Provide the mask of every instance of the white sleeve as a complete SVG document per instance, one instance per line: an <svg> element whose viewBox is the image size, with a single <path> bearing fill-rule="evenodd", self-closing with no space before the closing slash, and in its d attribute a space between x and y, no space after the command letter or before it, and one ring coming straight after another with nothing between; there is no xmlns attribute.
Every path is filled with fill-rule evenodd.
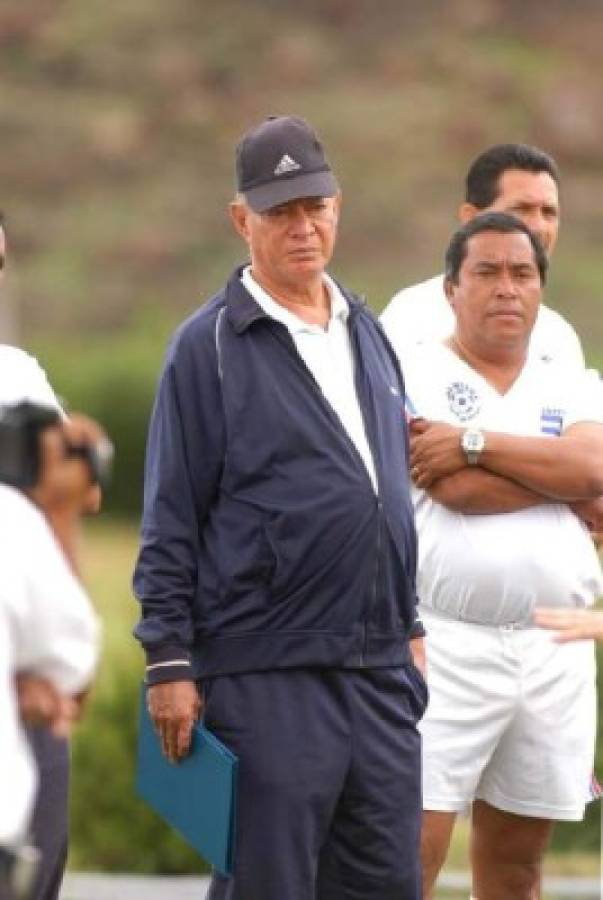
<svg viewBox="0 0 603 900"><path fill-rule="evenodd" d="M397 312L401 302L402 304L406 289L402 289L391 298L389 302L381 312L379 317L382 325L388 334L390 330L396 328Z"/></svg>
<svg viewBox="0 0 603 900"><path fill-rule="evenodd" d="M35 358L18 348L0 344L0 405L10 405L26 400L31 402L50 406L61 410L61 406L52 388L44 371Z"/></svg>
<svg viewBox="0 0 603 900"><path fill-rule="evenodd" d="M446 298L443 286L444 281L443 276L439 275L424 282L405 288L396 294L382 313L380 319L386 333L403 366L405 356L418 344L442 340L453 332L455 322L452 310Z"/></svg>
<svg viewBox="0 0 603 900"><path fill-rule="evenodd" d="M538 355L551 357L558 363L564 366L568 372L583 371L585 367L585 360L580 340L575 330L567 320L556 311L543 304L540 308L530 341L530 350Z"/></svg>
<svg viewBox="0 0 603 900"><path fill-rule="evenodd" d="M27 387L28 399L38 403L55 407L61 409L61 406L49 382L46 374L36 359L30 356L29 359L31 362L29 373L29 378Z"/></svg>
<svg viewBox="0 0 603 900"><path fill-rule="evenodd" d="M593 369L585 370L572 381L572 392L564 420L564 429L578 422L590 422L603 423L603 382L598 372Z"/></svg>
<svg viewBox="0 0 603 900"><path fill-rule="evenodd" d="M571 324L561 317L562 328L560 330L559 357L560 361L569 367L581 369L584 369L586 364L583 349L577 333Z"/></svg>
<svg viewBox="0 0 603 900"><path fill-rule="evenodd" d="M76 694L88 686L93 676L99 654L100 632L99 621L83 588L72 572L61 549L44 518L24 497L25 507L18 507L16 511L15 533L12 542L12 565L7 563L7 569L13 568L20 580L13 591L5 586L7 603L11 604L15 637L15 663L17 670L31 671L47 678L63 693Z"/></svg>
<svg viewBox="0 0 603 900"><path fill-rule="evenodd" d="M88 597L70 569L59 547L50 533L45 547L40 546L36 572L31 574L28 580L30 604L36 618L35 634L30 637L29 649L37 661L35 667L37 673L46 677L63 693L76 694L88 687L94 674L99 654L100 632L99 622Z"/></svg>

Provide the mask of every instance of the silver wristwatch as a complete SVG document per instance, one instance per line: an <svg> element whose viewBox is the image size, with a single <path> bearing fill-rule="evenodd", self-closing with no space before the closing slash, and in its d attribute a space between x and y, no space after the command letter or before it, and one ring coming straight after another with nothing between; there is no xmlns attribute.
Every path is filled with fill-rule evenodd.
<svg viewBox="0 0 603 900"><path fill-rule="evenodd" d="M461 434L461 447L465 454L469 465L477 465L479 462L479 458L485 447L485 438L484 434L481 430L474 428L468 428Z"/></svg>

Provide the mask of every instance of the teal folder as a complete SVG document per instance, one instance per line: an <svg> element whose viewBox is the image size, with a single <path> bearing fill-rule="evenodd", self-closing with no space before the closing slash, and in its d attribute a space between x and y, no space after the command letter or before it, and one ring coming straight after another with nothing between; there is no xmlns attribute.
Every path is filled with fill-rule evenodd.
<svg viewBox="0 0 603 900"><path fill-rule="evenodd" d="M194 726L190 754L177 764L169 762L162 753L159 740L147 710L144 688L141 697L137 776L137 789L141 797L167 822L178 831L197 852L224 875L231 875L233 868L238 758L199 722Z"/></svg>

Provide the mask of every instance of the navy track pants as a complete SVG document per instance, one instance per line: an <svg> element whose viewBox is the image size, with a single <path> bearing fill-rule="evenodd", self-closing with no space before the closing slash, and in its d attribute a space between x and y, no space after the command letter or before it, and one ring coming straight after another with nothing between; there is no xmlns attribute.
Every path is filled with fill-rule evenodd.
<svg viewBox="0 0 603 900"><path fill-rule="evenodd" d="M36 759L39 776L39 785L31 825L31 841L42 853L42 857L31 900L58 900L67 857L68 835L69 772L70 766L69 745L65 738L56 738L45 726L28 727L28 738Z"/></svg>
<svg viewBox="0 0 603 900"><path fill-rule="evenodd" d="M415 726L427 702L425 682L412 664L396 668L364 670L296 669L214 677L203 684L206 701L205 724L240 757L235 873L230 879L215 873L206 900L420 900L420 737Z"/></svg>

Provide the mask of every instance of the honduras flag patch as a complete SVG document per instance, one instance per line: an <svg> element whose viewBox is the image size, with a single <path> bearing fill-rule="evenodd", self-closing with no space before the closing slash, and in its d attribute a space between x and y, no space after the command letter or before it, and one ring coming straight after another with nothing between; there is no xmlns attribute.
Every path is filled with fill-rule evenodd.
<svg viewBox="0 0 603 900"><path fill-rule="evenodd" d="M553 408L544 407L541 411L540 422L540 430L542 434L557 436L561 434L563 426L564 410Z"/></svg>

